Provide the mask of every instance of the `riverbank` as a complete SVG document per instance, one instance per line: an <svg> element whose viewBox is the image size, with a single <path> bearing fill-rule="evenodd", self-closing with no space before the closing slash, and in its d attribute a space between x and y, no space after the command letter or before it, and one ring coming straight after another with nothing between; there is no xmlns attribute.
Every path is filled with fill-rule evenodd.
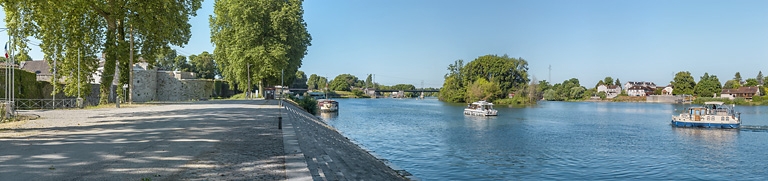
<svg viewBox="0 0 768 181"><path fill-rule="evenodd" d="M295 128L293 143L299 143L305 156L299 157L298 161L305 160L304 169L295 167L294 149L284 145L291 142L278 126L277 121L280 112L275 100L217 100L178 104L168 104L122 108L81 109L69 110L38 110L20 111L20 113L40 115L40 119L17 123L0 131L0 176L12 180L271 180L302 179L307 180L336 178L358 180L377 180L406 180L384 164L370 155L330 128L303 123L296 112L282 111L285 122ZM310 175L311 166L324 167L320 164L312 165L309 159L330 168ZM363 155L356 159L335 157L331 155ZM335 142L326 142L321 140L340 140ZM325 153L315 155L309 153Z"/></svg>

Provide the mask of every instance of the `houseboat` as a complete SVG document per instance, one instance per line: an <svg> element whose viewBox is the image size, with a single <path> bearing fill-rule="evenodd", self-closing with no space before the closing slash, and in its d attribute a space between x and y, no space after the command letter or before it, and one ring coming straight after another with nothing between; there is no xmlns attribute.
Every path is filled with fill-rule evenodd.
<svg viewBox="0 0 768 181"><path fill-rule="evenodd" d="M477 101L479 102L474 102L468 105L468 107L464 109L464 114L466 115L481 116L497 116L497 110L493 109L493 104L485 101Z"/></svg>
<svg viewBox="0 0 768 181"><path fill-rule="evenodd" d="M337 112L338 110L338 102L330 99L321 99L317 100L318 104L317 105L320 110L320 112Z"/></svg>
<svg viewBox="0 0 768 181"><path fill-rule="evenodd" d="M733 109L733 106L724 105L723 102L718 102L714 101L712 102L707 102L702 106L689 108L677 116L673 115L672 118L671 124L678 127L696 127L719 128L739 128L741 123L740 114Z"/></svg>

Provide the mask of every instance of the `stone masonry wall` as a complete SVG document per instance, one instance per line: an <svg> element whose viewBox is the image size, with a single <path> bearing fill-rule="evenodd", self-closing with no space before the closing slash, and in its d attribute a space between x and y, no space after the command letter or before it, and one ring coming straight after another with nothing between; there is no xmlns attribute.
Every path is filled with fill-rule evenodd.
<svg viewBox="0 0 768 181"><path fill-rule="evenodd" d="M135 102L143 102L154 101L156 100L157 86L157 78L158 72L155 70L134 70L133 79L134 87L132 100Z"/></svg>
<svg viewBox="0 0 768 181"><path fill-rule="evenodd" d="M157 71L157 82L156 101L185 101L207 99L212 95L214 82L210 80L188 79L190 80L180 80L176 78L178 72L162 71Z"/></svg>

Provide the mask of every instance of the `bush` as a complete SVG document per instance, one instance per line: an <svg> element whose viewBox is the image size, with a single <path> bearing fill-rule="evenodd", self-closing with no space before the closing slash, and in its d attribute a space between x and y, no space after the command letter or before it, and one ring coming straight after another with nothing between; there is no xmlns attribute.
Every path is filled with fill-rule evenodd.
<svg viewBox="0 0 768 181"><path fill-rule="evenodd" d="M303 98L299 99L293 96L289 96L289 100L290 99L297 103L299 107L312 114L316 114L317 112L318 107L317 106L317 100L309 96L304 96Z"/></svg>

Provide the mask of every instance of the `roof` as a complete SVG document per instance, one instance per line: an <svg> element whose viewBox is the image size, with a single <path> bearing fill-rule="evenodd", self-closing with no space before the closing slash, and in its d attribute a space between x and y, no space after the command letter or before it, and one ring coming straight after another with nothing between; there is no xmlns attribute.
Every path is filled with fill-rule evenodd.
<svg viewBox="0 0 768 181"><path fill-rule="evenodd" d="M725 103L723 102L716 101L712 101L710 102L706 102L703 104L708 105L713 104L717 105L721 105Z"/></svg>
<svg viewBox="0 0 768 181"><path fill-rule="evenodd" d="M751 86L753 87L740 87L737 89L722 89L721 94L735 94L756 93L759 91L759 88L755 86Z"/></svg>
<svg viewBox="0 0 768 181"><path fill-rule="evenodd" d="M21 69L34 73L38 75L53 75L50 71L50 66L47 61L40 60L36 60L34 61L26 61L21 63Z"/></svg>
<svg viewBox="0 0 768 181"><path fill-rule="evenodd" d="M605 86L607 89L614 89L621 88L617 85L613 85L607 86L603 84L602 84L597 87L601 86Z"/></svg>

